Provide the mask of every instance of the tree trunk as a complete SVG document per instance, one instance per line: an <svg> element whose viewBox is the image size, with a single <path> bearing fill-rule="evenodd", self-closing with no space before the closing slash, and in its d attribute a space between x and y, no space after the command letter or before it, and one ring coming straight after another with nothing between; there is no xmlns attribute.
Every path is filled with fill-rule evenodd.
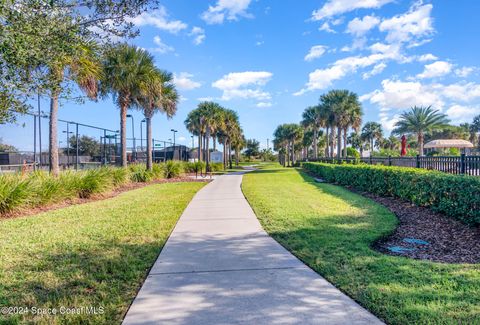
<svg viewBox="0 0 480 325"><path fill-rule="evenodd" d="M343 157L347 158L347 130L345 127L343 134L343 147L344 145Z"/></svg>
<svg viewBox="0 0 480 325"><path fill-rule="evenodd" d="M335 138L335 128L332 126L330 134L330 138L331 138L329 143L330 147L330 157L333 158L334 158L334 154Z"/></svg>
<svg viewBox="0 0 480 325"><path fill-rule="evenodd" d="M237 168L239 165L239 147L236 147L235 150L235 161Z"/></svg>
<svg viewBox="0 0 480 325"><path fill-rule="evenodd" d="M227 144L225 140L224 139L223 148L223 160L224 170L226 169L227 163Z"/></svg>
<svg viewBox="0 0 480 325"><path fill-rule="evenodd" d="M329 157L329 127L326 127L326 142L325 153L325 157Z"/></svg>
<svg viewBox="0 0 480 325"><path fill-rule="evenodd" d="M342 128L338 126L337 127L337 138L338 136L337 144L337 157L338 159L342 158Z"/></svg>
<svg viewBox="0 0 480 325"><path fill-rule="evenodd" d="M217 141L216 136L214 136L212 137L213 141L213 151L216 151L216 139Z"/></svg>
<svg viewBox="0 0 480 325"><path fill-rule="evenodd" d="M58 103L59 91L57 90L53 90L50 105L49 135L49 169L52 175L56 176L59 174L58 141L57 137L58 135Z"/></svg>
<svg viewBox="0 0 480 325"><path fill-rule="evenodd" d="M210 140L210 132L208 128L207 129L206 134L205 139L206 137L206 145L205 147L206 151L206 155L205 159L207 166L210 162L209 144Z"/></svg>
<svg viewBox="0 0 480 325"><path fill-rule="evenodd" d="M151 117L145 117L146 123L147 143L147 149L146 147L147 153L147 157L146 166L147 170L152 170L153 161L152 152L152 138L151 121Z"/></svg>
<svg viewBox="0 0 480 325"><path fill-rule="evenodd" d="M314 132L314 139L313 144L314 148L314 158L315 160L318 159L318 138L317 140L318 135L318 131L315 127ZM308 155L308 150L307 152L307 157Z"/></svg>
<svg viewBox="0 0 480 325"><path fill-rule="evenodd" d="M419 155L422 156L424 155L424 137L423 133L418 133L418 140L419 148L418 152L419 150Z"/></svg>
<svg viewBox="0 0 480 325"><path fill-rule="evenodd" d="M234 168L232 166L231 150L231 146L229 142L228 145L228 155L229 167L230 169Z"/></svg>
<svg viewBox="0 0 480 325"><path fill-rule="evenodd" d="M127 166L127 138L126 131L127 109L128 107L127 100L123 100L120 105L120 125L121 147L121 166L126 168Z"/></svg>
<svg viewBox="0 0 480 325"><path fill-rule="evenodd" d="M199 133L198 140L198 150L197 159L198 161L202 161L203 156L202 153L202 137L201 133Z"/></svg>

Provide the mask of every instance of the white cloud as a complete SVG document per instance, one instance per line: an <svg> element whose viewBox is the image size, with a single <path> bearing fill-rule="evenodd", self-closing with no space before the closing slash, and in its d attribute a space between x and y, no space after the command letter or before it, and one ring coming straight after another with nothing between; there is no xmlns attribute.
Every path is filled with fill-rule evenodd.
<svg viewBox="0 0 480 325"><path fill-rule="evenodd" d="M330 67L323 69L317 69L309 74L309 80L303 89L293 94L297 96L301 95L308 91L327 88L332 85L333 81L338 80L350 73L354 73L360 68L364 68L378 64L383 61L390 60L396 60L400 61L405 58L399 54L399 47L397 46L377 43L371 46L371 49L373 53L367 56L353 56L344 58L336 61ZM377 70L381 68L378 66Z"/></svg>
<svg viewBox="0 0 480 325"><path fill-rule="evenodd" d="M315 45L310 48L309 52L304 58L305 61L311 61L315 59L320 57L326 52L327 46L319 45Z"/></svg>
<svg viewBox="0 0 480 325"><path fill-rule="evenodd" d="M402 43L413 42L412 44L416 46L420 45L420 41L425 37L429 36L433 33L432 18L429 16L433 7L431 4L422 5L421 1L414 4L407 13L395 16L389 19L386 19L381 22L378 29L381 31L387 32L386 40L390 43Z"/></svg>
<svg viewBox="0 0 480 325"><path fill-rule="evenodd" d="M424 54L418 57L417 60L420 62L433 61L438 59L439 58L430 53L426 54Z"/></svg>
<svg viewBox="0 0 480 325"><path fill-rule="evenodd" d="M222 24L226 18L226 20L238 20L238 17L244 17L249 18L254 17L246 11L252 0L218 0L215 6L209 6L208 10L201 14L201 18L208 24Z"/></svg>
<svg viewBox="0 0 480 325"><path fill-rule="evenodd" d="M208 101L212 101L216 98L212 97L208 96L209 97L201 97L196 99L201 102Z"/></svg>
<svg viewBox="0 0 480 325"><path fill-rule="evenodd" d="M272 105L272 103L270 102L260 102L256 104L256 106L262 108L271 107Z"/></svg>
<svg viewBox="0 0 480 325"><path fill-rule="evenodd" d="M455 74L460 77L464 78L469 76L471 73L475 71L475 67L463 67L455 70Z"/></svg>
<svg viewBox="0 0 480 325"><path fill-rule="evenodd" d="M158 47L151 49L153 52L157 52L163 54L174 51L174 48L164 43L163 42L160 37L161 36L155 36L153 40L154 44Z"/></svg>
<svg viewBox="0 0 480 325"><path fill-rule="evenodd" d="M376 90L360 97L364 101L369 100L371 103L379 105L382 109L407 109L413 106L428 106L432 105L436 108L440 108L444 106L444 102L441 98L440 94L431 87L424 85L417 81L403 81L386 79L381 82L383 90Z"/></svg>
<svg viewBox="0 0 480 325"><path fill-rule="evenodd" d="M264 91L262 88L272 78L272 73L265 71L246 71L244 72L240 72L230 73L224 76L220 79L212 83L212 87L217 88L223 91L221 99L224 100L230 100L236 98L244 98L242 99L253 98L262 101L270 100L271 96L268 92Z"/></svg>
<svg viewBox="0 0 480 325"><path fill-rule="evenodd" d="M362 19L356 18L350 21L348 24L346 32L352 34L357 37L363 36L365 34L380 23L380 19L372 15L373 16L364 16Z"/></svg>
<svg viewBox="0 0 480 325"><path fill-rule="evenodd" d="M374 66L372 70L363 74L362 77L363 79L367 79L373 76L381 73L387 66L384 62L382 62Z"/></svg>
<svg viewBox="0 0 480 325"><path fill-rule="evenodd" d="M195 45L199 45L202 44L206 37L204 29L199 27L194 26L189 34L189 35L193 37L193 42Z"/></svg>
<svg viewBox="0 0 480 325"><path fill-rule="evenodd" d="M457 123L471 122L476 115L480 112L480 107L476 106L476 107L463 106L461 105L455 104L446 110L446 114L451 120L456 122Z"/></svg>
<svg viewBox="0 0 480 325"><path fill-rule="evenodd" d="M258 41L254 44L257 46L260 46L264 44L264 41Z"/></svg>
<svg viewBox="0 0 480 325"><path fill-rule="evenodd" d="M324 22L319 28L320 31L324 31L330 33L336 33L335 30L334 30L331 28L329 23L328 22Z"/></svg>
<svg viewBox="0 0 480 325"><path fill-rule="evenodd" d="M425 64L424 70L423 72L417 75L417 77L422 79L427 78L433 78L443 76L450 73L452 69L452 64L448 62L444 61L436 61L436 62L426 65Z"/></svg>
<svg viewBox="0 0 480 325"><path fill-rule="evenodd" d="M468 83L462 83L456 83L448 85L435 84L433 87L445 97L449 99L465 102L469 102L476 99L480 98L480 85L472 82Z"/></svg>
<svg viewBox="0 0 480 325"><path fill-rule="evenodd" d="M328 0L320 9L316 10L312 13L312 20L319 20L352 11L358 9L379 8L384 5L394 0Z"/></svg>
<svg viewBox="0 0 480 325"><path fill-rule="evenodd" d="M177 33L182 30L186 29L188 26L187 24L179 20L169 20L166 8L162 6L155 11L149 12L144 12L138 16L128 20L137 26L153 26L159 29L167 31L171 33Z"/></svg>
<svg viewBox="0 0 480 325"><path fill-rule="evenodd" d="M178 75L174 75L174 82L176 86L180 89L186 90L190 90L198 88L201 86L201 83L192 80L193 75L189 73L185 72L182 72Z"/></svg>

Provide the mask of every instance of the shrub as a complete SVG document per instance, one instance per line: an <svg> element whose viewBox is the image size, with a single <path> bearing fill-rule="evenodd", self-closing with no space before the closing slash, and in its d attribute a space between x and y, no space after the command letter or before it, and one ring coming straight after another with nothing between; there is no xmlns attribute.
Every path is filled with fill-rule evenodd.
<svg viewBox="0 0 480 325"><path fill-rule="evenodd" d="M0 175L0 214L11 212L27 203L30 195L31 195L31 190L30 188L31 180L27 178L24 178L20 175L16 174L14 175Z"/></svg>
<svg viewBox="0 0 480 325"><path fill-rule="evenodd" d="M145 165L143 164L133 164L129 166L130 173L130 177L131 181L136 182L147 182L152 180L153 176L152 172L147 170Z"/></svg>
<svg viewBox="0 0 480 325"><path fill-rule="evenodd" d="M156 180L164 178L164 169L162 164L154 163L152 166L151 174L152 174L153 179L157 179Z"/></svg>
<svg viewBox="0 0 480 325"><path fill-rule="evenodd" d="M124 168L119 168L111 167L107 169L111 176L113 183L113 185L116 187L123 185L129 182L130 180L130 172L128 169Z"/></svg>
<svg viewBox="0 0 480 325"><path fill-rule="evenodd" d="M212 172L222 171L224 168L224 167L223 163L210 163L209 165L211 173Z"/></svg>
<svg viewBox="0 0 480 325"><path fill-rule="evenodd" d="M303 168L327 181L343 185L352 186L360 190L369 192L384 196L394 196L411 202L420 206L429 207L433 210L458 219L467 224L480 224L480 179L472 176L455 175L434 171L412 168L364 165L338 165L319 163L303 163Z"/></svg>
<svg viewBox="0 0 480 325"><path fill-rule="evenodd" d="M29 174L30 184L30 190L31 190L29 202L32 206L44 205L49 203L58 202L72 195L72 191L64 191L64 179L58 178L52 176L48 173L43 171L37 171Z"/></svg>
<svg viewBox="0 0 480 325"><path fill-rule="evenodd" d="M170 179L168 178L172 178L179 177L183 170L182 167L182 163L178 161L170 160L166 161L163 166L164 170L164 177Z"/></svg>
<svg viewBox="0 0 480 325"><path fill-rule="evenodd" d="M96 169L92 169L82 172L79 178L78 187L78 194L80 198L88 198L95 194L101 193L107 191L113 187L113 178L108 168L100 168Z"/></svg>
<svg viewBox="0 0 480 325"><path fill-rule="evenodd" d="M194 162L185 162L183 166L185 172L190 173L199 173L204 171L205 169L205 163L201 161L198 161Z"/></svg>

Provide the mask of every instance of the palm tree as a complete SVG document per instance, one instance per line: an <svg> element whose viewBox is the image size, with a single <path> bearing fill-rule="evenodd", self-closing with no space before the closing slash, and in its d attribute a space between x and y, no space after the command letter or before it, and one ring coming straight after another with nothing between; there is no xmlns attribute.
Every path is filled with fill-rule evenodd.
<svg viewBox="0 0 480 325"><path fill-rule="evenodd" d="M470 125L470 132L471 132L473 136L471 136L472 140L475 140L476 135L480 132L480 115L478 115L474 117L473 121ZM478 148L480 148L480 136L476 138L478 138Z"/></svg>
<svg viewBox="0 0 480 325"><path fill-rule="evenodd" d="M314 159L318 159L318 133L320 128L325 126L325 120L322 114L321 105L316 105L318 106L313 106L306 108L302 115L303 119L301 123L304 127L313 131L313 147Z"/></svg>
<svg viewBox="0 0 480 325"><path fill-rule="evenodd" d="M401 113L399 120L395 123L395 127L392 133L397 134L416 134L419 147L419 155L423 156L424 152L424 134L429 131L440 128L446 125L449 121L445 115L434 109L430 106L426 107L419 107L415 106L409 111Z"/></svg>
<svg viewBox="0 0 480 325"><path fill-rule="evenodd" d="M201 120L200 111L197 109L190 111L187 117L187 118L184 122L185 125L188 131L192 133L194 136L198 136L198 157L197 157L199 161L203 161L203 135L205 131L204 129L204 125L201 124Z"/></svg>
<svg viewBox="0 0 480 325"><path fill-rule="evenodd" d="M103 79L101 83L101 92L103 96L111 94L116 101L120 109L121 156L120 160L123 167L127 167L126 142L126 117L128 109L135 105L144 95L148 90L148 85L152 79L152 75L156 73L153 56L145 50L140 48L123 43L111 48L107 53L104 64L104 72Z"/></svg>
<svg viewBox="0 0 480 325"><path fill-rule="evenodd" d="M361 137L367 141L368 141L371 153L372 151L373 153L374 145L374 141L378 144L383 137L383 132L381 124L380 124L376 122L368 122L363 126L362 130Z"/></svg>
<svg viewBox="0 0 480 325"><path fill-rule="evenodd" d="M50 104L49 135L49 168L51 173L56 176L59 172L58 147L58 117L59 99L62 88L61 83L65 80L69 80L74 81L85 94L91 99L96 99L98 91L98 81L101 76L101 66L98 58L96 44L91 42L80 45L77 51L69 56L64 57L62 61L56 63L56 65L49 68L51 77L54 81L55 85L51 91Z"/></svg>
<svg viewBox="0 0 480 325"><path fill-rule="evenodd" d="M274 138L273 142L274 144L274 148L279 154L279 158L280 162L283 166L288 165L289 161L288 156L288 146L289 144L287 130L287 124L282 124L277 127L274 132Z"/></svg>
<svg viewBox="0 0 480 325"><path fill-rule="evenodd" d="M173 83L173 74L154 68L150 77L150 79L146 85L141 85L141 95L135 99L136 103L143 111L146 122L147 144L147 159L146 166L148 170L152 170L152 141L151 120L154 114L158 111L166 114L169 119L176 113L179 97L177 92Z"/></svg>

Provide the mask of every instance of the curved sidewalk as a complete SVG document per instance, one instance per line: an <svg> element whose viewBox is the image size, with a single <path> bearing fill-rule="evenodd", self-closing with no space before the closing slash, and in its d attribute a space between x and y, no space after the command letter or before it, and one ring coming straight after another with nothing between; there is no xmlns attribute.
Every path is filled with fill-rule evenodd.
<svg viewBox="0 0 480 325"><path fill-rule="evenodd" d="M185 210L124 319L125 325L138 324L382 324L379 320L306 266L265 233L241 190L242 174L238 173L219 177L199 191Z"/></svg>

